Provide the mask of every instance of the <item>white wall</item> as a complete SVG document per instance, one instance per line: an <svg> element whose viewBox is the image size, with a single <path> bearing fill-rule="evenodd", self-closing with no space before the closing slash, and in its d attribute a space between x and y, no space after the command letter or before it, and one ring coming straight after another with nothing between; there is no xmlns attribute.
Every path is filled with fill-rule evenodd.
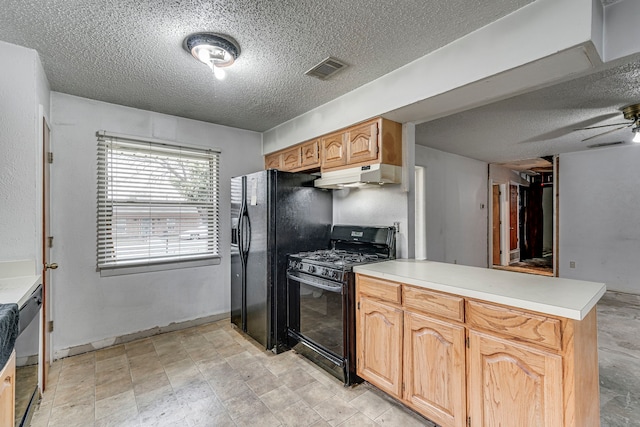
<svg viewBox="0 0 640 427"><path fill-rule="evenodd" d="M408 258L408 241L407 237L408 227L407 202L408 193L404 191L401 185L389 185L387 186L369 188L334 190L333 195L333 223L338 224L380 226L393 226L395 222L400 222L400 231L396 237L396 258Z"/></svg>
<svg viewBox="0 0 640 427"><path fill-rule="evenodd" d="M230 177L262 169L261 136L257 133L110 104L53 92L51 99L52 144L55 148L55 161L52 167L52 227L55 239L52 257L60 266L55 275L55 287L53 292L54 350L57 357L64 356L69 348L90 343L97 347L108 345L117 337L173 323L228 312L230 308L230 257L229 253L230 229ZM220 243L222 261L221 265L101 278L96 269L96 135L99 130L221 148L221 176Z"/></svg>
<svg viewBox="0 0 640 427"><path fill-rule="evenodd" d="M559 204L559 276L563 277L605 282L609 290L640 294L640 264L637 259L640 252L640 193L638 186L640 179L640 144L561 154L559 172ZM568 268L571 261L576 263L574 269Z"/></svg>
<svg viewBox="0 0 640 427"><path fill-rule="evenodd" d="M488 167L487 163L425 147L416 144L415 149L415 165L424 167L426 172L426 231L427 259L437 261L483 267L487 267L487 224L489 204L488 199Z"/></svg>
<svg viewBox="0 0 640 427"><path fill-rule="evenodd" d="M39 130L39 103L43 104L45 113L48 113L48 84L37 54L34 50L6 43L0 41L0 63L2 63L0 78L0 146L3 152L0 161L0 260L4 261L25 259L40 260L41 218L40 204L42 187L41 182L41 164L42 147Z"/></svg>

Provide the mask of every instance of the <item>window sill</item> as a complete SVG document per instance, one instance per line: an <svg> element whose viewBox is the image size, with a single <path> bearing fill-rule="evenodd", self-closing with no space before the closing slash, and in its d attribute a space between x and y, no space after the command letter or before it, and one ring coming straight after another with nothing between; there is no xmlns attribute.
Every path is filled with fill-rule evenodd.
<svg viewBox="0 0 640 427"><path fill-rule="evenodd" d="M212 258L180 261L175 261L143 265L124 266L98 269L101 277L107 277L132 274L144 273L179 269L215 265L219 265L221 262L221 257L217 256Z"/></svg>

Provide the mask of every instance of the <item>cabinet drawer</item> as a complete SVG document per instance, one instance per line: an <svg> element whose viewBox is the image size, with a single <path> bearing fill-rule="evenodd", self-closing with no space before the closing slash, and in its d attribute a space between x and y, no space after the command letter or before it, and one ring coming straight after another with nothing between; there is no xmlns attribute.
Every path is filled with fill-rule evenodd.
<svg viewBox="0 0 640 427"><path fill-rule="evenodd" d="M561 323L559 319L547 317L543 315L526 312L476 301L467 301L466 312L467 322L470 326L501 333L532 343L555 349L561 349Z"/></svg>
<svg viewBox="0 0 640 427"><path fill-rule="evenodd" d="M411 286L403 285L402 290L402 299L404 307L447 318L461 322L464 322L464 299L461 297L431 291Z"/></svg>
<svg viewBox="0 0 640 427"><path fill-rule="evenodd" d="M357 275L357 289L358 293L366 294L383 300L399 304L401 303L401 284L362 275Z"/></svg>

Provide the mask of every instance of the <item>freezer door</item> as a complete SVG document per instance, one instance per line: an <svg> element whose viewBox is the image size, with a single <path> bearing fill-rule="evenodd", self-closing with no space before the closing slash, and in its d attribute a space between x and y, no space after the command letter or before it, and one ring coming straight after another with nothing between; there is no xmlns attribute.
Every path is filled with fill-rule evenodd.
<svg viewBox="0 0 640 427"><path fill-rule="evenodd" d="M240 217L243 209L244 191L243 181L246 177L236 177L231 180L231 260L231 320L236 326L242 330L246 329L243 325L243 309L244 305L243 300L244 280L245 274L239 246L240 232Z"/></svg>
<svg viewBox="0 0 640 427"><path fill-rule="evenodd" d="M267 248L270 228L268 222L269 217L268 212L267 175L270 171L262 171L246 176L246 192L244 200L247 214L246 226L242 225L244 236L241 245L245 242L248 246L245 281L246 285L246 333L267 348L271 348L271 324L270 279L268 275L268 253Z"/></svg>

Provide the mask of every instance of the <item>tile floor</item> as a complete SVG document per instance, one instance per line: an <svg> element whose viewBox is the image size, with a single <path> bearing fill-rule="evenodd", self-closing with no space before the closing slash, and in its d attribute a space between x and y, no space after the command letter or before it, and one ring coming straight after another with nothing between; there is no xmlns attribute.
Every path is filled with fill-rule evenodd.
<svg viewBox="0 0 640 427"><path fill-rule="evenodd" d="M233 329L227 319L219 322L157 336L57 361L52 366L50 373L50 387L44 395L32 421L31 427L118 426L262 426L434 426L427 421L388 398L367 383L349 389L296 353L288 352L276 356L263 350ZM606 427L640 426L640 344L637 339L640 328L640 297L608 292L598 305L601 400L601 426Z"/></svg>
<svg viewBox="0 0 640 427"><path fill-rule="evenodd" d="M399 405L367 384L347 389L338 381L302 357L290 351L276 356L260 349L254 341L249 340L232 328L228 320L157 336L57 361L51 366L49 389L45 392L30 427L143 426L303 426L434 426Z"/></svg>

